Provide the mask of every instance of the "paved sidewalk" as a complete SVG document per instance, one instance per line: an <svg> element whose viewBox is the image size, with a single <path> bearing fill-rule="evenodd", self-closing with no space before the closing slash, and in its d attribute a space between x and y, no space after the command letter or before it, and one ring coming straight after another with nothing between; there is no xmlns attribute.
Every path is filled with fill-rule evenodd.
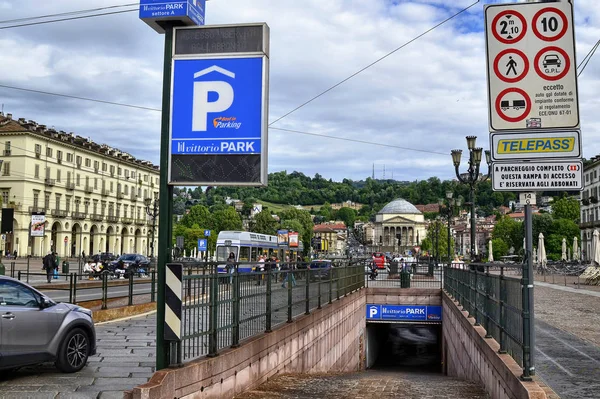
<svg viewBox="0 0 600 399"><path fill-rule="evenodd" d="M563 291L568 292L587 295L598 297L600 297L600 292L593 291L579 288L574 288L566 286L554 284L535 281L535 285L538 286L550 288Z"/></svg>
<svg viewBox="0 0 600 399"><path fill-rule="evenodd" d="M0 398L57 398L87 398L123 398L123 392L148 381L155 369L155 332L156 320L155 313L96 325L98 353L89 359L88 365L80 372L72 374L59 373L52 363L24 368L10 375L0 374Z"/></svg>

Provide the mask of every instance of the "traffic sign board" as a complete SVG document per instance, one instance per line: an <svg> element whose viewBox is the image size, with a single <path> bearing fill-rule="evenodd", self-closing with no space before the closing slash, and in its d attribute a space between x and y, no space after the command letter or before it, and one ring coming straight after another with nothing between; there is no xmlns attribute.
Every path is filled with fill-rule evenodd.
<svg viewBox="0 0 600 399"><path fill-rule="evenodd" d="M536 205L536 193L525 192L524 193L520 193L519 200L521 204L531 205L530 204Z"/></svg>
<svg viewBox="0 0 600 399"><path fill-rule="evenodd" d="M205 239L198 239L198 246L197 244L198 251L206 251L207 249L207 240Z"/></svg>
<svg viewBox="0 0 600 399"><path fill-rule="evenodd" d="M556 131L539 131L531 130L527 132L491 132L490 139L492 160L497 161L506 160L550 158L577 158L581 157L581 134L579 130Z"/></svg>
<svg viewBox="0 0 600 399"><path fill-rule="evenodd" d="M488 75L489 123L489 131L523 130L533 128L558 129L579 127L579 116L574 48L573 6L570 1L553 3L550 7L547 3L520 3L487 5L485 9Z"/></svg>
<svg viewBox="0 0 600 399"><path fill-rule="evenodd" d="M523 191L527 192L536 191L581 191L583 188L583 167L582 162L578 159L573 160L540 162L516 162L512 163L504 162L492 162L492 178L494 191Z"/></svg>

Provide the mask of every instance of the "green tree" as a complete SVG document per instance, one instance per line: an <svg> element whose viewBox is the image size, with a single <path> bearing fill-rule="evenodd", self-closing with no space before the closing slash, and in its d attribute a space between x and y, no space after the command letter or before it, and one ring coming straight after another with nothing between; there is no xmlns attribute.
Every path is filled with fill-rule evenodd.
<svg viewBox="0 0 600 399"><path fill-rule="evenodd" d="M337 211L336 215L336 219L341 220L342 220L349 229L353 228L357 215L357 213L353 208L343 207Z"/></svg>
<svg viewBox="0 0 600 399"><path fill-rule="evenodd" d="M493 230L492 235L493 239L500 239L510 247L514 248L518 252L523 246L522 239L523 241L523 224L514 220L507 216L505 216L498 220Z"/></svg>
<svg viewBox="0 0 600 399"><path fill-rule="evenodd" d="M500 260L502 256L506 256L508 254L509 250L509 246L503 239L499 238L495 238L493 239L492 240L492 248L494 260L498 261Z"/></svg>
<svg viewBox="0 0 600 399"><path fill-rule="evenodd" d="M422 249L428 250L429 249L432 254L438 253L439 259L447 261L448 245L447 241L448 239L447 229L447 225L439 220L431 222L427 231L427 235L423 242L428 241L428 245L430 245L430 248L425 248L421 245ZM454 241L451 237L450 250L451 248L451 258L453 255Z"/></svg>
<svg viewBox="0 0 600 399"><path fill-rule="evenodd" d="M268 210L263 210L255 215L253 224L251 227L251 231L253 232L271 235L276 235L278 224Z"/></svg>
<svg viewBox="0 0 600 399"><path fill-rule="evenodd" d="M568 219L578 223L580 218L580 205L578 200L571 198L567 197L563 197L555 200L552 204L552 214L555 219Z"/></svg>
<svg viewBox="0 0 600 399"><path fill-rule="evenodd" d="M195 205L190 208L189 213L183 216L180 222L183 226L190 228L195 225L197 225L200 227L208 228L212 225L211 222L211 215L209 211L205 206L201 205Z"/></svg>
<svg viewBox="0 0 600 399"><path fill-rule="evenodd" d="M324 217L324 220L329 221L333 219L333 210L329 202L325 202L325 204L321 207L319 211L320 215Z"/></svg>
<svg viewBox="0 0 600 399"><path fill-rule="evenodd" d="M314 233L314 224L311 217L310 213L305 210L302 210L294 208L289 208L279 213L281 220L285 220L289 221L293 220L297 221L302 225L302 229L298 231L302 239L303 244L305 253L309 251L310 246Z"/></svg>
<svg viewBox="0 0 600 399"><path fill-rule="evenodd" d="M214 230L218 232L223 231L233 231L242 229L242 222L240 216L236 211L234 207L229 206L224 209L220 209L216 211L212 214L212 225Z"/></svg>

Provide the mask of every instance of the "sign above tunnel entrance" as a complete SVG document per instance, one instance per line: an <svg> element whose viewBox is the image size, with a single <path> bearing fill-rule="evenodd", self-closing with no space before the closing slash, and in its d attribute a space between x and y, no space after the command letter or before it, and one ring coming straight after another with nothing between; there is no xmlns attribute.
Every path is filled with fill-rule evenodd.
<svg viewBox="0 0 600 399"><path fill-rule="evenodd" d="M442 320L442 306L416 305L393 305L367 304L366 309L366 320L387 321L425 321L429 322Z"/></svg>
<svg viewBox="0 0 600 399"><path fill-rule="evenodd" d="M489 111L489 131L519 130L541 128L545 129L578 128L580 123L579 116L574 43L573 8L571 1L551 3L537 3L497 4L485 6L485 15Z"/></svg>

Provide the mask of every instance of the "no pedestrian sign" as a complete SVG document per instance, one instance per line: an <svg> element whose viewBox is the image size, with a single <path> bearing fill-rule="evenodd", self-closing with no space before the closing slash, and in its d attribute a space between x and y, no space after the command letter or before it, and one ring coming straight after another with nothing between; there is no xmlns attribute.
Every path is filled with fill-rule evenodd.
<svg viewBox="0 0 600 399"><path fill-rule="evenodd" d="M573 8L570 1L551 3L528 3L489 5L485 9L488 75L489 116L490 131L500 131L542 128L547 129L579 127L579 118L576 69L574 54Z"/></svg>

